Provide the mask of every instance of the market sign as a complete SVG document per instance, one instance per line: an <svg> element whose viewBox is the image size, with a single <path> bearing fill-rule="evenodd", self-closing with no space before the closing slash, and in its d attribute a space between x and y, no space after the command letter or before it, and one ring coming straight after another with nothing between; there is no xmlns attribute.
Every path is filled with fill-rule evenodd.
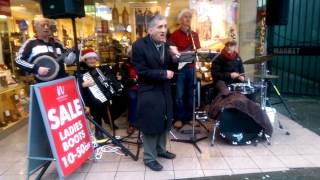
<svg viewBox="0 0 320 180"><path fill-rule="evenodd" d="M37 84L31 87L31 100L30 109L31 115L29 119L29 131L28 154L29 161L28 164L28 171L30 176L39 166L43 166L46 162L42 160L47 160L55 161L58 172L61 180L64 177L69 175L78 168L89 158L93 151L90 140L83 108L78 91L77 91L75 79L73 76L59 80Z"/></svg>
<svg viewBox="0 0 320 180"><path fill-rule="evenodd" d="M0 3L0 15L11 16L10 1L11 0L1 0Z"/></svg>
<svg viewBox="0 0 320 180"><path fill-rule="evenodd" d="M319 56L320 54L320 47L316 46L275 46L270 48L271 52L270 53L277 55L291 55L308 56Z"/></svg>

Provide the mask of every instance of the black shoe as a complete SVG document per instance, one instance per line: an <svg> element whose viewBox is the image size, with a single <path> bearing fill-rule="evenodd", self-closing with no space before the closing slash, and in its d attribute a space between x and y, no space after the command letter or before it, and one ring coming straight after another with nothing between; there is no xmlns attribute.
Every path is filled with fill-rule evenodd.
<svg viewBox="0 0 320 180"><path fill-rule="evenodd" d="M127 133L128 135L132 135L135 131L135 129L132 125L129 125L128 129L127 127Z"/></svg>
<svg viewBox="0 0 320 180"><path fill-rule="evenodd" d="M164 154L160 154L157 156L167 159L173 159L177 156L176 155L168 151L167 150Z"/></svg>
<svg viewBox="0 0 320 180"><path fill-rule="evenodd" d="M95 132L95 136L97 140L105 139L104 134L100 131L99 130Z"/></svg>
<svg viewBox="0 0 320 180"><path fill-rule="evenodd" d="M155 160L147 163L144 164L152 170L155 171L161 171L163 168L163 166Z"/></svg>
<svg viewBox="0 0 320 180"><path fill-rule="evenodd" d="M116 125L114 124L113 124L113 128L116 130L120 128Z"/></svg>

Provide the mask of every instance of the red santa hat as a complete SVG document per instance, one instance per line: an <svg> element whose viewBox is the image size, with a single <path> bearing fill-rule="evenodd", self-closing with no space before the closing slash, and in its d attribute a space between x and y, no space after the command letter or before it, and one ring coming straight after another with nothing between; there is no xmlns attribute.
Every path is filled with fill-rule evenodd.
<svg viewBox="0 0 320 180"><path fill-rule="evenodd" d="M90 58L96 58L98 60L99 58L95 51L94 50L90 48L85 48L87 49L83 49L81 52L81 60L84 60Z"/></svg>

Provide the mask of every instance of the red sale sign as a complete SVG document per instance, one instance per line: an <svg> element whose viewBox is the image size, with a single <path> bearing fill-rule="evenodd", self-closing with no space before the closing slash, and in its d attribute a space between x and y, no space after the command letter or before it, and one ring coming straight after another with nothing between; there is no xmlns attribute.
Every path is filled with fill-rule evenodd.
<svg viewBox="0 0 320 180"><path fill-rule="evenodd" d="M39 91L46 117L45 119L47 127L49 130L49 139L51 134L52 139L55 149L53 152L58 163L58 169L60 165L63 176L67 176L77 169L81 164L87 160L93 151L91 145L84 112L81 103L80 97L76 88L75 79L67 79L67 80L40 87Z"/></svg>

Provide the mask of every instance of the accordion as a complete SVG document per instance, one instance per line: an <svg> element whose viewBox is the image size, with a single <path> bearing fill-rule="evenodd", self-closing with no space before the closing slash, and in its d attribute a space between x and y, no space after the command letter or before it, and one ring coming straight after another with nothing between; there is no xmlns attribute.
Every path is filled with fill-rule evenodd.
<svg viewBox="0 0 320 180"><path fill-rule="evenodd" d="M110 69L106 68L105 67L103 72L100 68L95 68L94 70L87 72L83 75L83 80L93 79L95 81L95 85L89 87L89 90L93 96L101 102L103 103L109 100L114 96L120 95L122 93L124 86L119 82L111 71Z"/></svg>

